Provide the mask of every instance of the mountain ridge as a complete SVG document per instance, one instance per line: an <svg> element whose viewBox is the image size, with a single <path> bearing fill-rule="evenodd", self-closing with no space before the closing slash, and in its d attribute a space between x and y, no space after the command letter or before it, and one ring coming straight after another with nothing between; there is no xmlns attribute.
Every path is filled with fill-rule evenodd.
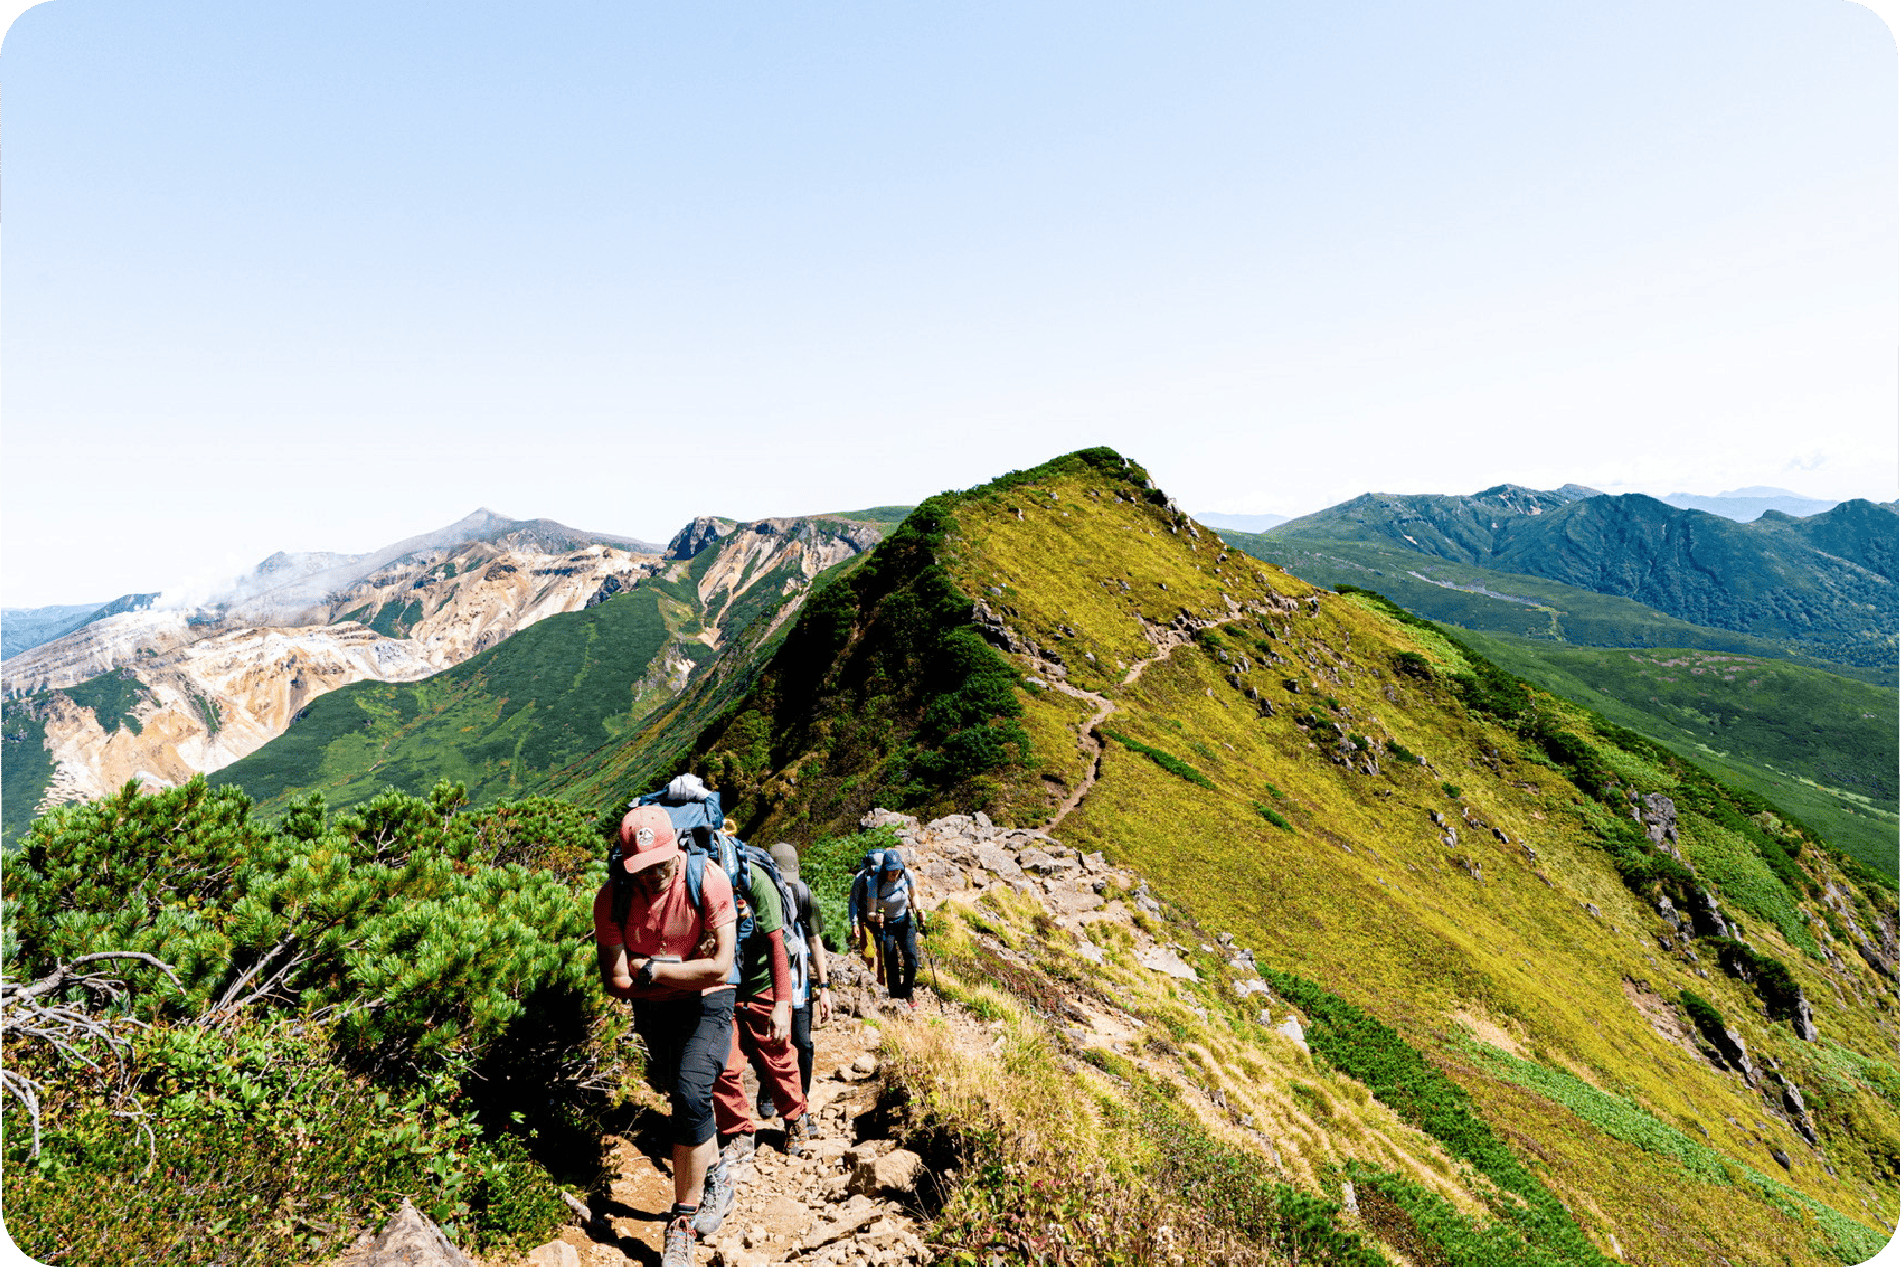
<svg viewBox="0 0 1901 1267"><path fill-rule="evenodd" d="M419 1024L452 1046L438 1093L498 1141L481 1165L521 1181L520 1207L477 1185L453 1148L417 1200L469 1226L551 1228L566 1212L544 1175L592 1156L572 1138L625 1067L595 1063L621 1047L593 990L584 911L626 800L690 769L719 789L745 836L798 841L813 890L835 904L864 850L904 840L937 903L928 990L963 1011L950 1026L894 1008L876 1062L888 1081L851 1129L916 1151L940 1178L923 1211L939 1251L1032 1258L1054 1246L1373 1267L1392 1260L1508 1267L1603 1267L1609 1260L1846 1263L1872 1254L1897 1219L1896 980L1901 938L1894 888L1766 800L1727 786L1687 759L1512 676L1450 632L1367 592L1330 592L1224 545L1120 454L1095 448L925 500L879 543L811 576L796 608L742 527L589 609L553 618L456 671L470 677L512 654L524 689L490 692L487 704L557 697L574 675L540 640L597 647L625 611L724 613L737 637L682 624L668 634L709 654L684 691L563 766L515 786L527 799L479 809L447 781L421 797L389 792L336 815L295 789L270 827L235 788L192 785L56 811L28 845L30 954L78 954L83 929L147 929L155 953L199 935L162 887L127 902L95 873L131 869L121 832L175 854L198 895L230 873L250 886L243 920L200 908L235 940L232 964L193 963L190 988L210 1000L292 930L333 953L284 991L285 1019L334 1001L338 1034L393 1044ZM15 1156L9 1163L49 1229L89 1213ZM183 1018L193 1044L153 1047L216 1072L233 1034ZM333 932L329 886L349 883L389 915ZM170 816L191 814L223 834L185 840ZM591 1214L624 1196L583 1175ZM761 602L747 615L730 596L749 579ZM442 1003L490 996L461 1023ZM549 1213L506 1223L538 1191ZM550 1061L549 1033L587 1056ZM503 947L498 973L464 943ZM512 1129L511 1108L560 1137ZM175 1192L168 1152L150 1187ZM137 1156L133 1124L106 1122ZM104 909L69 920L74 894Z"/></svg>
<svg viewBox="0 0 1901 1267"><path fill-rule="evenodd" d="M1857 498L1802 520L1771 511L1753 523L1741 524L1696 510L1680 510L1643 494L1580 496L1505 488L1466 498L1364 496L1278 527L1263 535L1276 542L1333 540L1395 547L1451 562L1543 578L1613 597L1627 598L1681 620L1781 642L1817 657L1865 668L1895 665L1896 537L1890 509Z"/></svg>
<svg viewBox="0 0 1901 1267"><path fill-rule="evenodd" d="M1333 1050L1412 1125L1439 1131L1413 1088L1447 1077L1550 1188L1520 1188L1532 1210L1510 1235L1577 1262L1576 1227L1621 1255L1668 1256L1653 1227L1756 1262L1767 1251L1820 1262L1834 1253L1786 1240L1755 1191L1682 1175L1608 1141L1609 1106L1590 1107L1578 1087L1608 1087L1644 1112L1706 1133L1725 1158L1776 1149L1804 1194L1827 1191L1834 1211L1881 1199L1888 1161L1847 1162L1890 1129L1832 1124L1826 1171L1786 1107L1765 1136L1722 1128L1768 1111L1762 1075L1651 1063L1667 1038L1658 1009L1681 990L1710 997L1749 1051L1807 1092L1819 1069L1795 998L1811 999L1819 1030L1874 1056L1892 1037L1893 891L1759 799L1727 789L1680 757L1511 678L1437 629L1369 597L1329 593L1223 547L1118 455L1097 449L927 501L860 567L813 598L768 660L684 745L650 726L558 774L546 787L608 817L634 791L684 767L718 785L746 835L797 839L848 831L878 806L982 816L1000 830L1044 830L1077 855L1098 854L1147 878L1143 897L1251 948L1275 996L1302 999L1309 1019L1339 1004L1390 1029L1420 1072L1386 1083L1351 1043ZM1443 1018L1472 1007L1518 1037L1519 1066L1447 1041ZM1881 931L1858 941L1841 914L1851 890L1870 903ZM1753 962L1765 993L1749 1004L1738 976ZM1520 1163L1471 1145L1501 1177ZM1185 1013L1177 1041L1197 1032Z"/></svg>

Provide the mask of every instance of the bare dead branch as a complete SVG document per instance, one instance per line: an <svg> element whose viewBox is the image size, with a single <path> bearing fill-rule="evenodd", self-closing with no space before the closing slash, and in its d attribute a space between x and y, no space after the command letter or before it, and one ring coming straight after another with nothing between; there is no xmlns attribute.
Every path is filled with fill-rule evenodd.
<svg viewBox="0 0 1901 1267"><path fill-rule="evenodd" d="M41 1113L38 1093L40 1089L39 1085L16 1071L0 1069L0 1086L11 1092L22 1101L30 1116L32 1133L31 1160L38 1160L41 1144Z"/></svg>
<svg viewBox="0 0 1901 1267"><path fill-rule="evenodd" d="M146 1138L148 1145L148 1164L141 1173L141 1179L149 1176L156 1163L156 1144L155 1135L147 1121L147 1114L141 1109L136 1108L131 1110L113 1110L112 1116L132 1120Z"/></svg>
<svg viewBox="0 0 1901 1267"><path fill-rule="evenodd" d="M183 987L171 965L146 952L130 951L103 951L83 955L66 964L57 964L53 973L31 984L0 980L0 1006L18 1000L34 999L74 984L110 982L121 989L124 984L114 977L105 977L94 974L75 974L74 969L81 965L96 961L125 959L136 960L158 968L168 977L175 989L182 992Z"/></svg>

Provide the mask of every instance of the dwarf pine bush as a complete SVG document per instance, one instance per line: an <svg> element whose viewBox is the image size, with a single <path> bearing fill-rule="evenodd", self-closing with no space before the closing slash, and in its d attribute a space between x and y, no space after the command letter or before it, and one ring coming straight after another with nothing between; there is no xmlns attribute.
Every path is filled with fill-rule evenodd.
<svg viewBox="0 0 1901 1267"><path fill-rule="evenodd" d="M176 980L144 961L111 960L113 979L41 996L131 1039L76 1038L65 1051L8 1024L7 1066L38 1087L42 1144L34 1149L23 1097L8 1097L4 1160L10 1233L40 1259L90 1261L106 1253L137 1262L264 1262L317 1255L409 1196L459 1238L481 1246L534 1245L566 1214L555 1180L586 1183L588 1163L547 1149L566 1124L594 1112L617 1021L590 988L589 909L601 854L590 816L548 801L469 812L461 787L442 783L426 799L391 792L332 817L316 795L298 801L274 824L256 818L244 793L198 780L151 795L136 789L43 815L7 863L6 977L38 981L82 955L136 949L175 968ZM550 1058L508 1059L507 1113L483 1063L555 1033L567 1049Z"/></svg>

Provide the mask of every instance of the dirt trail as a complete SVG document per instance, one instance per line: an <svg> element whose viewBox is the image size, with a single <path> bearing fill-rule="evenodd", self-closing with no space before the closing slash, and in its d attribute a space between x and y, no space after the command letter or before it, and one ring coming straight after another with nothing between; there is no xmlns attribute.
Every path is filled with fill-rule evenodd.
<svg viewBox="0 0 1901 1267"><path fill-rule="evenodd" d="M940 1015L937 1002L920 983L916 1013L883 999L867 973L834 957L834 980L851 982L838 991L847 1013L814 1030L815 1065L808 1112L814 1127L802 1159L784 1157L782 1123L761 1123L753 1156L736 1170L737 1201L718 1232L699 1245L693 1261L701 1267L772 1267L777 1264L903 1264L927 1261L915 1197L879 1183L903 1167L876 1106L881 1087L875 1055L883 1027L916 1023L918 1017ZM617 1267L660 1263L673 1191L664 1139L612 1137L605 1141L609 1174L606 1199L595 1198L589 1223L565 1227L555 1242L536 1248L526 1260L535 1267ZM947 1015L952 1024L969 1024L967 1018ZM749 1096L755 1086L750 1070L745 1080Z"/></svg>
<svg viewBox="0 0 1901 1267"><path fill-rule="evenodd" d="M1089 767L1082 781L1042 828L1044 832L1052 831L1078 806L1100 777L1103 743L1097 731L1119 705L1099 693L1081 690L1052 675L1045 680L1052 689L1072 697L1092 701L1098 705L1097 711L1079 728L1078 747L1089 757ZM1134 684L1148 667L1165 659L1177 648L1190 642L1193 634L1175 625L1164 625L1144 620L1144 631L1156 648L1155 653L1136 662L1125 674L1119 685L1126 687ZM1261 613L1251 608L1240 608L1224 618L1194 623L1194 628L1210 628Z"/></svg>

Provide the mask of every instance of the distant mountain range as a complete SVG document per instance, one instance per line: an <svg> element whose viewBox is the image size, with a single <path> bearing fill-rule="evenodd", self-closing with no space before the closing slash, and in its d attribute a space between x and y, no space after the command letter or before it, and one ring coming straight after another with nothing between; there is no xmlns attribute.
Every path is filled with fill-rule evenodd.
<svg viewBox="0 0 1901 1267"><path fill-rule="evenodd" d="M1895 726L1896 518L1894 508L1855 500L1800 519L1771 508L1749 524L1639 496L1606 496L1576 485L1541 491L1506 485L1468 497L1366 495L1259 535L1222 530L1228 543L1314 583L1374 590L1420 615L1487 635L1475 645L1517 673L1674 747L1789 807L1883 870L1893 873L1897 805L1891 775ZM1678 685L1663 690L1657 661L1688 664ZM1736 666L1753 666L1733 685Z"/></svg>
<svg viewBox="0 0 1901 1267"><path fill-rule="evenodd" d="M1892 668L1896 664L1897 520L1893 509L1857 499L1802 519L1771 510L1747 525L1696 510L1682 510L1645 495L1606 496L1573 484L1546 492L1502 484L1471 496L1369 494L1282 525L1263 535L1273 542L1394 547L1434 559L1553 581L1595 593L1627 599L1686 622L1761 638L1788 651L1855 666Z"/></svg>
<svg viewBox="0 0 1901 1267"><path fill-rule="evenodd" d="M575 647L554 631L523 644L519 653L535 660L530 681L548 664L573 661L565 679L587 700L581 710L608 719L673 697L721 644L724 629L746 624L759 608L794 600L810 576L875 544L885 524L838 517L740 522L708 515L694 520L665 545L569 528L548 519L513 520L482 508L454 524L365 554L275 553L221 593L185 608L155 606L149 593L40 620L39 632L66 630L8 659L0 671L5 737L4 830L9 839L45 804L96 798L132 780L160 788L240 762L308 716L319 720L251 776L303 787L293 758L340 708L322 697L357 685L362 703L412 699L397 688L431 679L413 698L442 699L464 679L442 674L563 613L591 612ZM532 694L511 687L513 699L494 703L511 734L510 786L526 769L521 758L545 745L520 740L528 717L547 717L547 703L515 716ZM368 795L407 766L401 751L372 761L351 789L330 789L340 802ZM581 669L611 653L610 689ZM513 669L476 674L477 683L516 682ZM569 718L555 724L563 733L605 737ZM609 602L652 582L652 590L632 604ZM461 766L422 758L430 771L462 774ZM546 751L566 754L565 740L549 739ZM368 737L359 724L352 753Z"/></svg>
<svg viewBox="0 0 1901 1267"><path fill-rule="evenodd" d="M1683 509L1695 509L1743 522L1752 521L1771 510L1795 517L1804 517L1824 512L1839 504L1837 500L1805 497L1786 489L1763 486L1754 486L1722 492L1712 497L1676 492L1660 499L1669 505Z"/></svg>
<svg viewBox="0 0 1901 1267"><path fill-rule="evenodd" d="M126 594L108 602L25 609L16 608L0 610L0 661L64 636L86 625L121 613L149 608L160 595L156 593Z"/></svg>
<svg viewBox="0 0 1901 1267"><path fill-rule="evenodd" d="M482 802L519 793L666 707L733 649L769 641L816 583L878 544L884 524L827 517L760 520L745 524L704 516L675 537L665 563L584 607L539 623L440 673L417 682L359 681L315 700L296 715L280 738L213 774L213 783L235 783L272 809L293 796L319 790L332 806L353 805L391 786L420 796L443 778L460 781Z"/></svg>

